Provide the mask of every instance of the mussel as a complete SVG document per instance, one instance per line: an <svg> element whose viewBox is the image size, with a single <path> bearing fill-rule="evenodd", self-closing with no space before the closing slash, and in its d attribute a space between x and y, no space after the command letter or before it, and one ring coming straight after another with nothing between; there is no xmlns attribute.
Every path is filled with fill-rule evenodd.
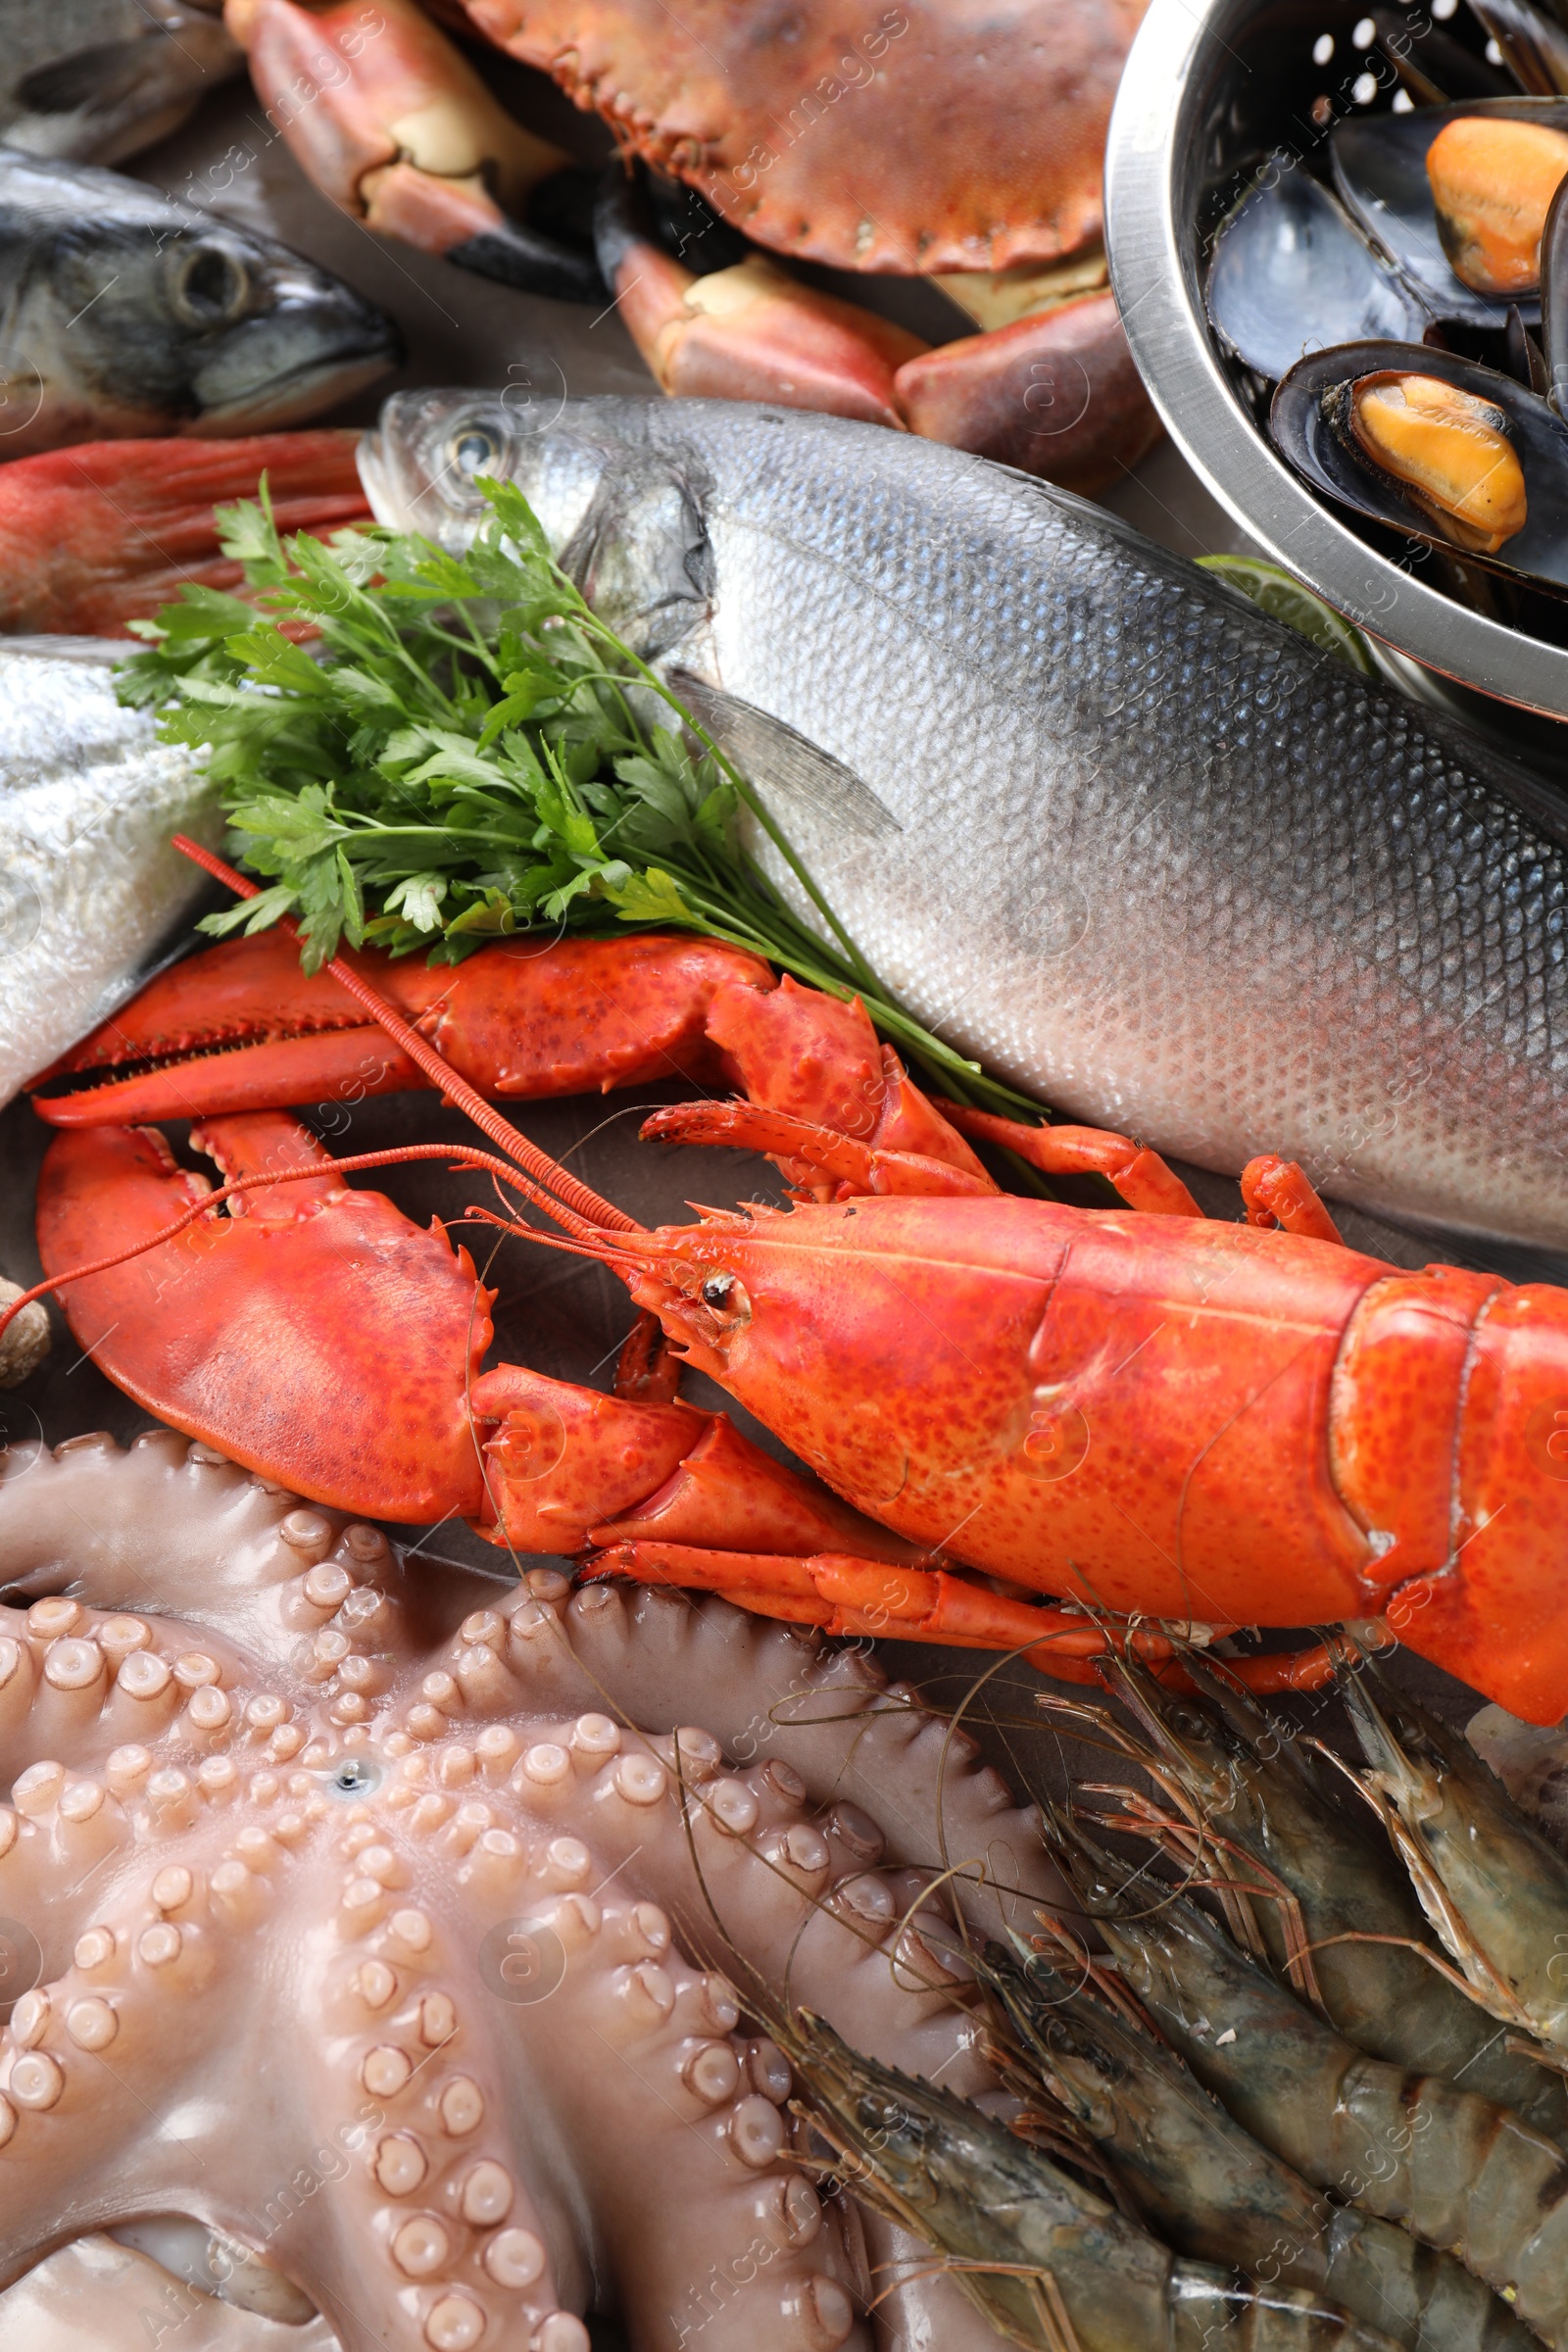
<svg viewBox="0 0 1568 2352"><path fill-rule="evenodd" d="M1502 332L1509 305L1517 304L1530 324L1539 318L1540 250L1544 220L1555 190L1568 173L1568 99L1520 98L1365 117L1340 123L1329 142L1335 182L1349 216L1441 319Z"/></svg>
<svg viewBox="0 0 1568 2352"><path fill-rule="evenodd" d="M1374 467L1400 483L1441 534L1469 553L1495 554L1524 528L1529 516L1526 484L1505 411L1472 391L1430 375L1386 370L1357 380L1343 391L1344 423Z"/></svg>
<svg viewBox="0 0 1568 2352"><path fill-rule="evenodd" d="M1302 170L1295 169L1247 194L1215 232L1205 291L1209 319L1220 339L1246 366L1275 382L1308 351L1372 337L1419 341L1431 319L1421 301L1375 254L1331 193Z"/></svg>
<svg viewBox="0 0 1568 2352"><path fill-rule="evenodd" d="M1332 499L1409 537L1457 552L1500 572L1568 593L1568 427L1544 399L1506 375L1432 347L1370 341L1312 354L1290 370L1274 395L1269 427L1276 445L1303 476Z"/></svg>
<svg viewBox="0 0 1568 2352"><path fill-rule="evenodd" d="M1447 119L1426 152L1425 165L1440 237L1453 272L1473 291L1517 301L1520 296L1540 293L1542 237L1552 199L1568 172L1568 131L1546 123L1467 114Z"/></svg>

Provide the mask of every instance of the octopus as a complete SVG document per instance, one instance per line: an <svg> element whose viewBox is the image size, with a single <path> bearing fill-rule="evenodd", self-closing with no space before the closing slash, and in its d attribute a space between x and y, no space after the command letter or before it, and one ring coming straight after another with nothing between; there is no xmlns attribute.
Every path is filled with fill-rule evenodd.
<svg viewBox="0 0 1568 2352"><path fill-rule="evenodd" d="M13 1447L0 1470L0 2344L6 2352L587 2352L590 2342L759 2352L978 2352L998 2339L920 2245L813 2176L810 2140L758 1988L818 2012L856 2047L982 2102L1001 2100L956 1987L955 1940L932 1877L948 1868L978 1924L1017 1915L1039 1863L1038 1827L968 1741L869 1662L716 1601L532 1572L511 1586L400 1555L381 1531L313 1506L167 1429L120 1448L106 1436Z"/></svg>

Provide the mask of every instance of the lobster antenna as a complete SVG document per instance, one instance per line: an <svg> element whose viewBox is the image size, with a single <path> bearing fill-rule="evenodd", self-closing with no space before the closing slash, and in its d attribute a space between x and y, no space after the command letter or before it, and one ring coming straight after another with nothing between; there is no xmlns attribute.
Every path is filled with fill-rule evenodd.
<svg viewBox="0 0 1568 2352"><path fill-rule="evenodd" d="M369 984L337 956L324 964L331 976L368 1010L412 1061L501 1149L588 1225L641 1233L648 1229L576 1179L513 1126ZM172 845L242 900L260 896L259 887L186 835L175 833ZM299 926L287 915L280 917L278 927L298 940Z"/></svg>

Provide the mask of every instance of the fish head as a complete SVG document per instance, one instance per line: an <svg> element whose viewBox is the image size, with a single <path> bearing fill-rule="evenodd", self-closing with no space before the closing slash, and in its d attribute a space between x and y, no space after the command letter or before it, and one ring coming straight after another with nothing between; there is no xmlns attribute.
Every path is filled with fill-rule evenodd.
<svg viewBox="0 0 1568 2352"><path fill-rule="evenodd" d="M31 448L53 446L59 439L181 431L223 436L281 428L301 421L379 377L402 357L393 321L351 288L273 240L105 172L0 152L0 277L13 289L4 341L9 373L25 372L48 389ZM70 413L72 430L51 429L51 420Z"/></svg>
<svg viewBox="0 0 1568 2352"><path fill-rule="evenodd" d="M379 523L421 533L454 554L466 548L489 512L480 481L495 477L514 484L528 500L555 556L598 612L645 661L659 661L710 615L717 581L706 521L708 477L693 449L656 430L667 408L660 399L569 399L544 404L511 386L503 391L426 390L395 393L385 404L377 428L362 439L359 464L367 497Z"/></svg>
<svg viewBox="0 0 1568 2352"><path fill-rule="evenodd" d="M201 433L217 435L281 429L303 421L377 380L404 357L400 334L390 318L349 286L270 240L244 238L226 225L182 240L164 291L172 337L181 343L190 367L190 384Z"/></svg>
<svg viewBox="0 0 1568 2352"><path fill-rule="evenodd" d="M8 146L30 155L113 164L171 135L217 84L243 72L246 54L223 26L220 14L176 0L14 0L5 10L5 40L0 52L0 135Z"/></svg>

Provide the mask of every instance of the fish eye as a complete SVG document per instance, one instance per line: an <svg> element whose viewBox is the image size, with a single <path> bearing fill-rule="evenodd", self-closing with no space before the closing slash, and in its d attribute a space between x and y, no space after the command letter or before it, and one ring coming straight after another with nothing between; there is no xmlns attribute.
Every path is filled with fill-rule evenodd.
<svg viewBox="0 0 1568 2352"><path fill-rule="evenodd" d="M470 479L488 469L494 463L498 454L498 446L493 436L481 426L469 425L461 429L454 437L452 445L452 462L456 468Z"/></svg>
<svg viewBox="0 0 1568 2352"><path fill-rule="evenodd" d="M206 241L175 251L172 300L176 314L189 325L206 328L232 321L244 311L251 285L244 264L230 249L220 243Z"/></svg>
<svg viewBox="0 0 1568 2352"><path fill-rule="evenodd" d="M327 1786L334 1795L347 1799L362 1797L372 1794L381 1782L381 1768L366 1759L351 1756L339 1763L327 1776Z"/></svg>

